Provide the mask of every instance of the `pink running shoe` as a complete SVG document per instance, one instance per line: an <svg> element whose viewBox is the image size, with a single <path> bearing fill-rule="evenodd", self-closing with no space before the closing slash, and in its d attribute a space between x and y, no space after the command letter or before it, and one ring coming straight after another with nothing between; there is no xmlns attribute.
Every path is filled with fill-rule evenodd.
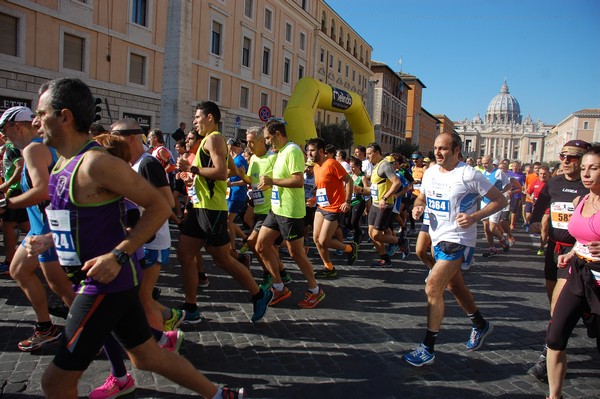
<svg viewBox="0 0 600 399"><path fill-rule="evenodd" d="M136 389L134 379L128 372L126 381L124 383L120 383L117 378L110 374L103 385L93 390L89 395L89 399L110 399L119 397L128 394L132 392Z"/></svg>
<svg viewBox="0 0 600 399"><path fill-rule="evenodd" d="M166 344L160 346L164 349L177 353L178 353L184 340L185 334L180 330L176 330L174 331L170 331L164 332L168 339Z"/></svg>

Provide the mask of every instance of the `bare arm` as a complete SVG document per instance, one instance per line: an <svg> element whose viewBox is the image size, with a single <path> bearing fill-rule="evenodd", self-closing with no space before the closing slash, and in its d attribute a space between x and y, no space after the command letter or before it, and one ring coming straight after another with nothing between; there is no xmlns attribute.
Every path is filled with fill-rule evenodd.
<svg viewBox="0 0 600 399"><path fill-rule="evenodd" d="M0 185L0 191L6 193L12 185L20 181L22 170L23 170L24 162L23 158L20 158L14 162L15 168L13 173L11 177L6 181Z"/></svg>
<svg viewBox="0 0 600 399"><path fill-rule="evenodd" d="M24 208L39 204L49 199L48 185L49 179L49 168L52 162L52 156L50 150L41 143L34 142L28 145L22 152L24 161L26 165L31 180L32 186L28 191L20 195L11 198L8 204L8 208Z"/></svg>

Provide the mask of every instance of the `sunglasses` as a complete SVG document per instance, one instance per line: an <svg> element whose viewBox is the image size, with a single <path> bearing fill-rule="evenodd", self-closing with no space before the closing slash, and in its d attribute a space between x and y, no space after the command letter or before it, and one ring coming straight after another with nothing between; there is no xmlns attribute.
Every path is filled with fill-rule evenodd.
<svg viewBox="0 0 600 399"><path fill-rule="evenodd" d="M583 157L580 155L570 155L562 154L563 153L559 154L559 159L562 161L571 162L574 160L579 160Z"/></svg>

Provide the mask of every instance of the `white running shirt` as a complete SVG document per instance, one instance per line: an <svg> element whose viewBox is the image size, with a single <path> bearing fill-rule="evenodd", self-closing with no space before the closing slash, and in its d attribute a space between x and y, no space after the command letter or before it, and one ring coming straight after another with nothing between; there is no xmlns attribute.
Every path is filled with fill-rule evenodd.
<svg viewBox="0 0 600 399"><path fill-rule="evenodd" d="M466 229L459 227L455 221L457 214L462 213L471 214L477 210L477 202L480 197L485 196L493 186L482 174L463 162L459 162L457 166L451 171L442 173L438 164L427 169L423 178L421 192L425 194L427 208L429 215L429 232L433 245L437 245L440 241L446 241L472 247L476 246L477 224L475 223Z"/></svg>

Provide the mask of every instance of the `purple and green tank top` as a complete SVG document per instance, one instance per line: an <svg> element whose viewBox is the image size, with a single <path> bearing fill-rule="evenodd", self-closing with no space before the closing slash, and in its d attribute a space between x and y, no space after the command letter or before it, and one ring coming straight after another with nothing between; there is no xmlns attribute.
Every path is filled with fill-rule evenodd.
<svg viewBox="0 0 600 399"><path fill-rule="evenodd" d="M49 183L50 199L50 204L46 209L50 227L61 266L71 268L81 267L86 261L109 252L117 246L126 236L126 207L124 199L120 197L101 203L78 204L73 196L73 190L74 178L86 152L94 150L105 151L96 141L89 141L80 151L77 155L68 160L63 159L56 165L51 174ZM141 279L141 270L136 258L132 257L129 264L123 265L120 272L114 280L106 285L89 278L81 281L76 293L93 295L123 291L138 285Z"/></svg>

